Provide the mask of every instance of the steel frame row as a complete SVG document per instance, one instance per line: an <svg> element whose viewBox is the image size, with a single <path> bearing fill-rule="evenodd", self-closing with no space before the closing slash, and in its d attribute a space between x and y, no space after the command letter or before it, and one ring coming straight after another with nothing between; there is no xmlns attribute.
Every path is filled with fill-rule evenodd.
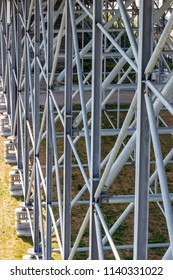
<svg viewBox="0 0 173 280"><path fill-rule="evenodd" d="M123 258L120 252L132 249L134 259L148 259L148 248L165 248L161 259L173 259L173 214L171 202L173 198L165 168L172 161L173 148L166 155L162 154L160 135L172 135L172 128L161 115L163 109L173 115L171 96L173 92L173 74L171 66L173 59L173 42L172 31L173 23L172 0L159 1L149 0L125 0L110 1L96 0L30 0L1 0L0 5L0 54L3 97L6 107L1 118L5 116L9 122L9 129L17 160L17 167L12 167L18 172L24 196L24 208L27 212L33 243L33 250L29 253L36 258L48 259L57 258L68 259L83 258L88 259ZM154 203L162 214L167 232L167 242L148 244L149 226L150 215L149 211L150 203ZM133 193L117 193L115 181L125 166L131 166L135 173ZM131 227L135 233L131 244L116 245L115 238L118 230L129 215L133 215ZM129 91L134 93L127 110L122 108L123 96L128 96ZM111 226L106 214L111 207L122 210L120 215L111 216ZM103 138L108 139L107 146L111 136L114 142L109 151L103 144ZM112 122L109 110L116 116L116 123ZM116 109L109 109L107 103L116 104ZM164 82L160 77L167 73ZM105 117L107 125L102 125ZM125 116L122 122L121 114ZM151 162L151 152L154 158Z"/></svg>

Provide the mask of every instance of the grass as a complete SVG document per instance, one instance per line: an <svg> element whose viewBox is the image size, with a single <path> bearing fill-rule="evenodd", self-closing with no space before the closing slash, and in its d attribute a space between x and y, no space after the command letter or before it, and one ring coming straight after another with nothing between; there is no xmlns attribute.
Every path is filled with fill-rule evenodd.
<svg viewBox="0 0 173 280"><path fill-rule="evenodd" d="M26 253L29 248L33 246L30 238L21 238L17 237L15 228L14 223L15 225L15 208L19 207L20 199L16 199L10 196L10 193L8 188L9 182L9 171L12 169L11 166L5 163L3 157L3 146L4 138L0 137L0 214L1 212L0 219L0 260L21 260Z"/></svg>

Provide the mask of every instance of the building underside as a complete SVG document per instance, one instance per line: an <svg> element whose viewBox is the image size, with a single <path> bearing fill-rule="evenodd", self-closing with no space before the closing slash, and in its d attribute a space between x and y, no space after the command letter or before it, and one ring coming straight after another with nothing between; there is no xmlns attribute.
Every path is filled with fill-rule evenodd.
<svg viewBox="0 0 173 280"><path fill-rule="evenodd" d="M1 82L0 105L0 133L7 138L4 144L4 153L5 161L13 165L13 171L9 173L10 183L9 190L12 196L23 196L23 201L16 210L16 231L19 236L31 236L33 243L28 258L46 259L132 259L136 260L157 259L173 259L173 211L172 207L173 193L173 160L172 136L173 132L172 108L173 80L173 37L172 33L173 23L172 0L155 1L151 0L42 0L1 0L0 5L0 42Z"/></svg>

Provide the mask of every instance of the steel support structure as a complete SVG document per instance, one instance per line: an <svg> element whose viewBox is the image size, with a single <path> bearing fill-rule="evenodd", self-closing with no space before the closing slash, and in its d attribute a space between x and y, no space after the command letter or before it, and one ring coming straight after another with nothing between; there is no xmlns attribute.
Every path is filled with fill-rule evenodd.
<svg viewBox="0 0 173 280"><path fill-rule="evenodd" d="M141 45L141 48L139 48L138 69L138 83L137 112L137 119L136 152L136 178L135 183L136 187L135 192L136 195L135 200L135 220L134 243L134 259L147 259L148 230L148 221L149 205L148 201L149 197L149 182L150 160L150 135L148 119L144 95L146 88L144 81L145 81L145 68L150 58L152 51L152 30L153 22L152 24L153 10L153 1L142 1L141 6L139 20L142 23L139 34L139 45Z"/></svg>
<svg viewBox="0 0 173 280"><path fill-rule="evenodd" d="M172 208L173 194L171 174L173 170L172 128L173 122L172 92L173 84L173 39L172 35L173 1L138 0L30 0L3 0L0 4L0 72L2 80L2 88L0 105L1 117L7 116L16 154L17 166L12 167L19 172L24 196L24 205L30 224L33 247L29 252L35 259L94 259L150 259L154 258L173 259L173 213ZM1 110L5 99L6 111ZM33 209L33 220L30 216Z"/></svg>

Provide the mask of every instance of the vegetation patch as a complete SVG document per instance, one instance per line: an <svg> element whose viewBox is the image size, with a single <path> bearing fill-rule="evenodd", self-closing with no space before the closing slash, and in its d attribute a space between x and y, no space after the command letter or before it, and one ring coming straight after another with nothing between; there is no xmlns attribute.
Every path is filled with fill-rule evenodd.
<svg viewBox="0 0 173 280"><path fill-rule="evenodd" d="M15 227L15 208L18 208L21 200L10 196L9 187L8 189L9 183L9 171L11 171L12 167L4 162L4 153L3 144L6 138L0 137L0 214L0 260L21 260L26 253L27 255L27 250L32 247L32 243L31 238L21 238L17 237Z"/></svg>

